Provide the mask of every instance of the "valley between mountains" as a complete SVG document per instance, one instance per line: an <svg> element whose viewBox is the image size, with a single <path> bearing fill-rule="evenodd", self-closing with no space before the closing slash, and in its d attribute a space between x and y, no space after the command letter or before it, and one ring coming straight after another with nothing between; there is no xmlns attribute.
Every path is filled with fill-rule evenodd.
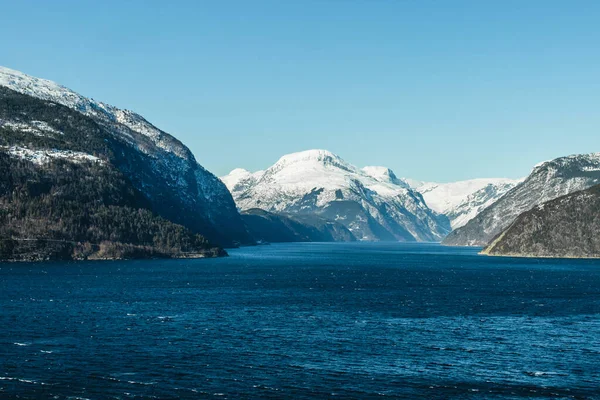
<svg viewBox="0 0 600 400"><path fill-rule="evenodd" d="M0 66L0 259L18 261L85 259L213 257L227 255L223 248L272 242L319 241L385 241L438 242L454 246L485 246L484 254L542 257L599 257L598 229L600 153L571 155L540 163L524 179L482 178L450 183L423 182L401 177L385 166L354 166L330 151L317 149L284 155L267 169L252 172L238 167L220 179L204 168L185 145L138 114L87 98L58 84Z"/></svg>

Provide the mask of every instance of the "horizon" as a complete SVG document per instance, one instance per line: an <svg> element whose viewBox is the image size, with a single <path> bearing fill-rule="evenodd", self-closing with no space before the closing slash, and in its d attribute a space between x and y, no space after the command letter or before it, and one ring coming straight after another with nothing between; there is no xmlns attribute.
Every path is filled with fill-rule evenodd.
<svg viewBox="0 0 600 400"><path fill-rule="evenodd" d="M449 6L425 3L306 2L301 5L262 1L251 5L235 1L204 5L189 1L170 8L159 2L130 2L123 4L109 1L96 6L92 15L86 5L75 2L29 5L22 3L8 3L0 33L8 37L0 64L33 76L52 80L87 97L134 111L190 148L199 163L219 177L238 167L253 171L265 169L286 154L317 148L327 149L356 166L380 165L392 169L398 177L441 183L488 177L518 179L526 176L537 163L566 155L598 152L596 139L600 118L594 108L600 98L600 83L595 77L600 60L595 48L600 36L596 27L600 4L581 0L579 8L555 2L484 4L462 0Z"/></svg>

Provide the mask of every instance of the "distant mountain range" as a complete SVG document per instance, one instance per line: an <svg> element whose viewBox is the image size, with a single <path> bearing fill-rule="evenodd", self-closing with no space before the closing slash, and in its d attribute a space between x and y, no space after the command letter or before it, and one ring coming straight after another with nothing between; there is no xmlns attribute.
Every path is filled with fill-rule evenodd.
<svg viewBox="0 0 600 400"><path fill-rule="evenodd" d="M527 178L518 180L498 178L469 180L450 183L422 182L406 178L398 178L390 169L383 167L367 167L360 169L349 164L338 156L323 150L313 150L284 156L274 165L266 170L253 173L239 168L222 178L232 193L237 205L242 210L263 208L273 215L284 214L289 218L301 215L316 215L342 224L359 240L438 240L448 228L447 221L453 229L441 242L447 245L470 246L488 246L485 252L492 255L509 254L515 255L589 257L600 252L596 245L593 217L595 191L567 198L560 197L587 189L600 183L600 153L567 156L537 164ZM557 210L557 204L569 204L582 212L556 211L551 215L540 210ZM569 234L568 228L571 223L578 233ZM589 233L586 243L574 244L584 239ZM558 198L563 198L562 203L551 202ZM554 231L563 236L561 244L556 241L561 238ZM578 215L589 216L578 221ZM552 224L556 224L561 228L553 230ZM583 203L590 199L589 208Z"/></svg>
<svg viewBox="0 0 600 400"><path fill-rule="evenodd" d="M476 179L446 183L422 182L409 179L405 179L408 184L422 195L427 205L435 211L448 217L451 223L452 229L456 229L464 225L482 211L500 198L522 180L515 180L503 178L480 178Z"/></svg>
<svg viewBox="0 0 600 400"><path fill-rule="evenodd" d="M245 210L259 208L269 212L297 215L315 215L342 224L359 240L438 241L451 230L448 219L432 211L425 203L422 197L404 182L397 179L391 171L377 167L369 167L362 170L348 163L338 156L325 150L310 150L283 156L272 166L262 172L252 173L238 169L222 179L229 187L239 208Z"/></svg>
<svg viewBox="0 0 600 400"><path fill-rule="evenodd" d="M512 224L519 215L547 201L581 190L586 189L600 183L600 153L576 155L559 158L538 164L524 181L520 183L462 227L455 230L443 240L443 244L458 246L485 246L495 237Z"/></svg>
<svg viewBox="0 0 600 400"><path fill-rule="evenodd" d="M349 164L340 157L325 150L311 150L283 156L277 163L265 170L252 173L243 169L235 169L229 174L221 178L228 187L240 209L245 210L261 208L272 213L285 213L289 215L317 215L340 223L350 230L357 240L439 241L454 227L465 223L519 182L508 179L479 179L446 184L428 183L398 178L390 168L370 165L361 169Z"/></svg>
<svg viewBox="0 0 600 400"><path fill-rule="evenodd" d="M556 251L548 250L547 236L536 234L537 238L546 238L539 243L530 241L529 245L544 251L527 251L525 243L520 249L507 250L510 246L502 244L515 235L515 226L500 241L496 240L521 215L538 214L536 206L565 195L589 188L600 183L600 155L595 153L562 157L536 165L528 178L515 180L501 178L477 179L448 183L423 182L407 178L398 178L390 169L383 167L367 167L360 169L347 163L338 156L323 150L313 150L284 156L274 165L266 170L252 173L242 169L236 169L222 179L230 190L240 210L263 208L272 214L284 214L292 218L298 215L315 215L341 223L359 240L438 240L448 228L445 221L449 221L452 231L442 240L444 245L485 246L496 237L495 243L486 250L486 254L501 254L504 250L511 254L536 254L550 256L565 254L584 257L593 254L594 239L588 240L589 247L575 247L569 252L563 247L554 244ZM579 197L579 210L588 210L581 204L587 197ZM522 234L532 231L524 227L519 239L525 241ZM549 226L545 226L544 233L550 234ZM569 220L576 221L571 213ZM401 226L404 230L393 230Z"/></svg>
<svg viewBox="0 0 600 400"><path fill-rule="evenodd" d="M568 156L538 164L526 179L516 180L500 178L478 179L448 183L423 182L399 177L389 168L378 166L356 167L327 150L311 150L285 155L266 170L254 172L238 169L219 179L202 167L186 146L139 115L85 97L55 83L0 66L0 259L24 260L157 257L202 257L224 255L223 247L277 241L442 241L445 245L486 246L486 255L595 256L600 252L595 236L597 188L586 190L600 183L600 153Z"/></svg>

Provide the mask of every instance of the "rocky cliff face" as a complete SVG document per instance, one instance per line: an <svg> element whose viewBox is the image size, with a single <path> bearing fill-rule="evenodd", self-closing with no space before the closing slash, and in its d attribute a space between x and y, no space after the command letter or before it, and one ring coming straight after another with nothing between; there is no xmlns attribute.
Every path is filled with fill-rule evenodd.
<svg viewBox="0 0 600 400"><path fill-rule="evenodd" d="M238 243L249 243L253 241L248 233L229 192L221 181L197 163L190 150L174 137L160 130L136 113L111 106L85 97L51 81L37 78L0 66L0 85L15 91L44 101L50 109L53 103L63 105L89 118L96 126L87 135L105 135L106 145L111 149L111 163L126 175L133 185L149 199L155 212L172 221L183 225L195 232L201 233L213 241L226 246ZM7 110L0 121L0 125L32 136L52 134L42 128L49 127L57 131L68 121L45 120L24 110ZM27 146L25 137L21 143L7 143ZM80 150L86 153L92 152L83 146ZM57 139L61 134L54 134Z"/></svg>
<svg viewBox="0 0 600 400"><path fill-rule="evenodd" d="M432 211L425 203L420 194L414 191L404 182L397 179L393 172L381 167L370 167L365 170L359 169L332 153L324 150L310 150L284 156L275 164L263 172L253 174L242 170L234 170L232 174L222 178L233 194L238 207L243 210L258 208L274 213L285 213L295 215L315 215L342 224L359 240L438 241L451 230L447 218Z"/></svg>
<svg viewBox="0 0 600 400"><path fill-rule="evenodd" d="M540 204L570 193L588 188L600 182L600 153L582 155L574 155L555 159L537 165L526 179L484 210L462 227L453 231L444 240L442 244L462 246L485 246L497 235L509 226L521 214Z"/></svg>
<svg viewBox="0 0 600 400"><path fill-rule="evenodd" d="M541 204L522 214L505 230L501 233L484 249L483 254L492 255L539 257L600 257L600 186L595 186L589 189L573 193Z"/></svg>

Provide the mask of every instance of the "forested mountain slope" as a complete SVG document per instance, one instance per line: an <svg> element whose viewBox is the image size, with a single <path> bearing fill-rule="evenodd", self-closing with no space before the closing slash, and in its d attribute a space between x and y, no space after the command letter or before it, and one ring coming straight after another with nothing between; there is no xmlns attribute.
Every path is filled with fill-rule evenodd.
<svg viewBox="0 0 600 400"><path fill-rule="evenodd" d="M127 172L131 168L136 168L138 175L152 176L152 164L146 165L149 160L113 131L91 118L64 106L18 93L0 86L0 196L0 223L1 259L44 259L211 256L225 253L217 246L212 244L195 230L176 224L161 216L167 212L155 205L161 200L160 192L153 197L139 189ZM165 202L164 207L176 207ZM144 179L137 181L138 186Z"/></svg>
<svg viewBox="0 0 600 400"><path fill-rule="evenodd" d="M129 110L123 110L83 96L51 81L30 76L4 67L0 67L0 85L3 89L3 108L0 112L1 126L22 133L21 139L27 141L36 136L36 147L52 148L57 145L57 140L62 138L59 150L67 145L76 150L90 153L102 151L107 154L112 165L121 171L124 175L150 202L154 212L174 222L179 223L221 245L230 245L253 242L247 231L228 190L220 180L197 163L190 150L177 139L154 126L141 116ZM8 95L7 88L28 96ZM10 145L21 145L25 142L4 142ZM74 111L67 115L65 108Z"/></svg>
<svg viewBox="0 0 600 400"><path fill-rule="evenodd" d="M484 249L483 254L498 255L540 257L600 257L600 185L589 189L573 193L541 204L522 214L504 231L498 236Z"/></svg>

